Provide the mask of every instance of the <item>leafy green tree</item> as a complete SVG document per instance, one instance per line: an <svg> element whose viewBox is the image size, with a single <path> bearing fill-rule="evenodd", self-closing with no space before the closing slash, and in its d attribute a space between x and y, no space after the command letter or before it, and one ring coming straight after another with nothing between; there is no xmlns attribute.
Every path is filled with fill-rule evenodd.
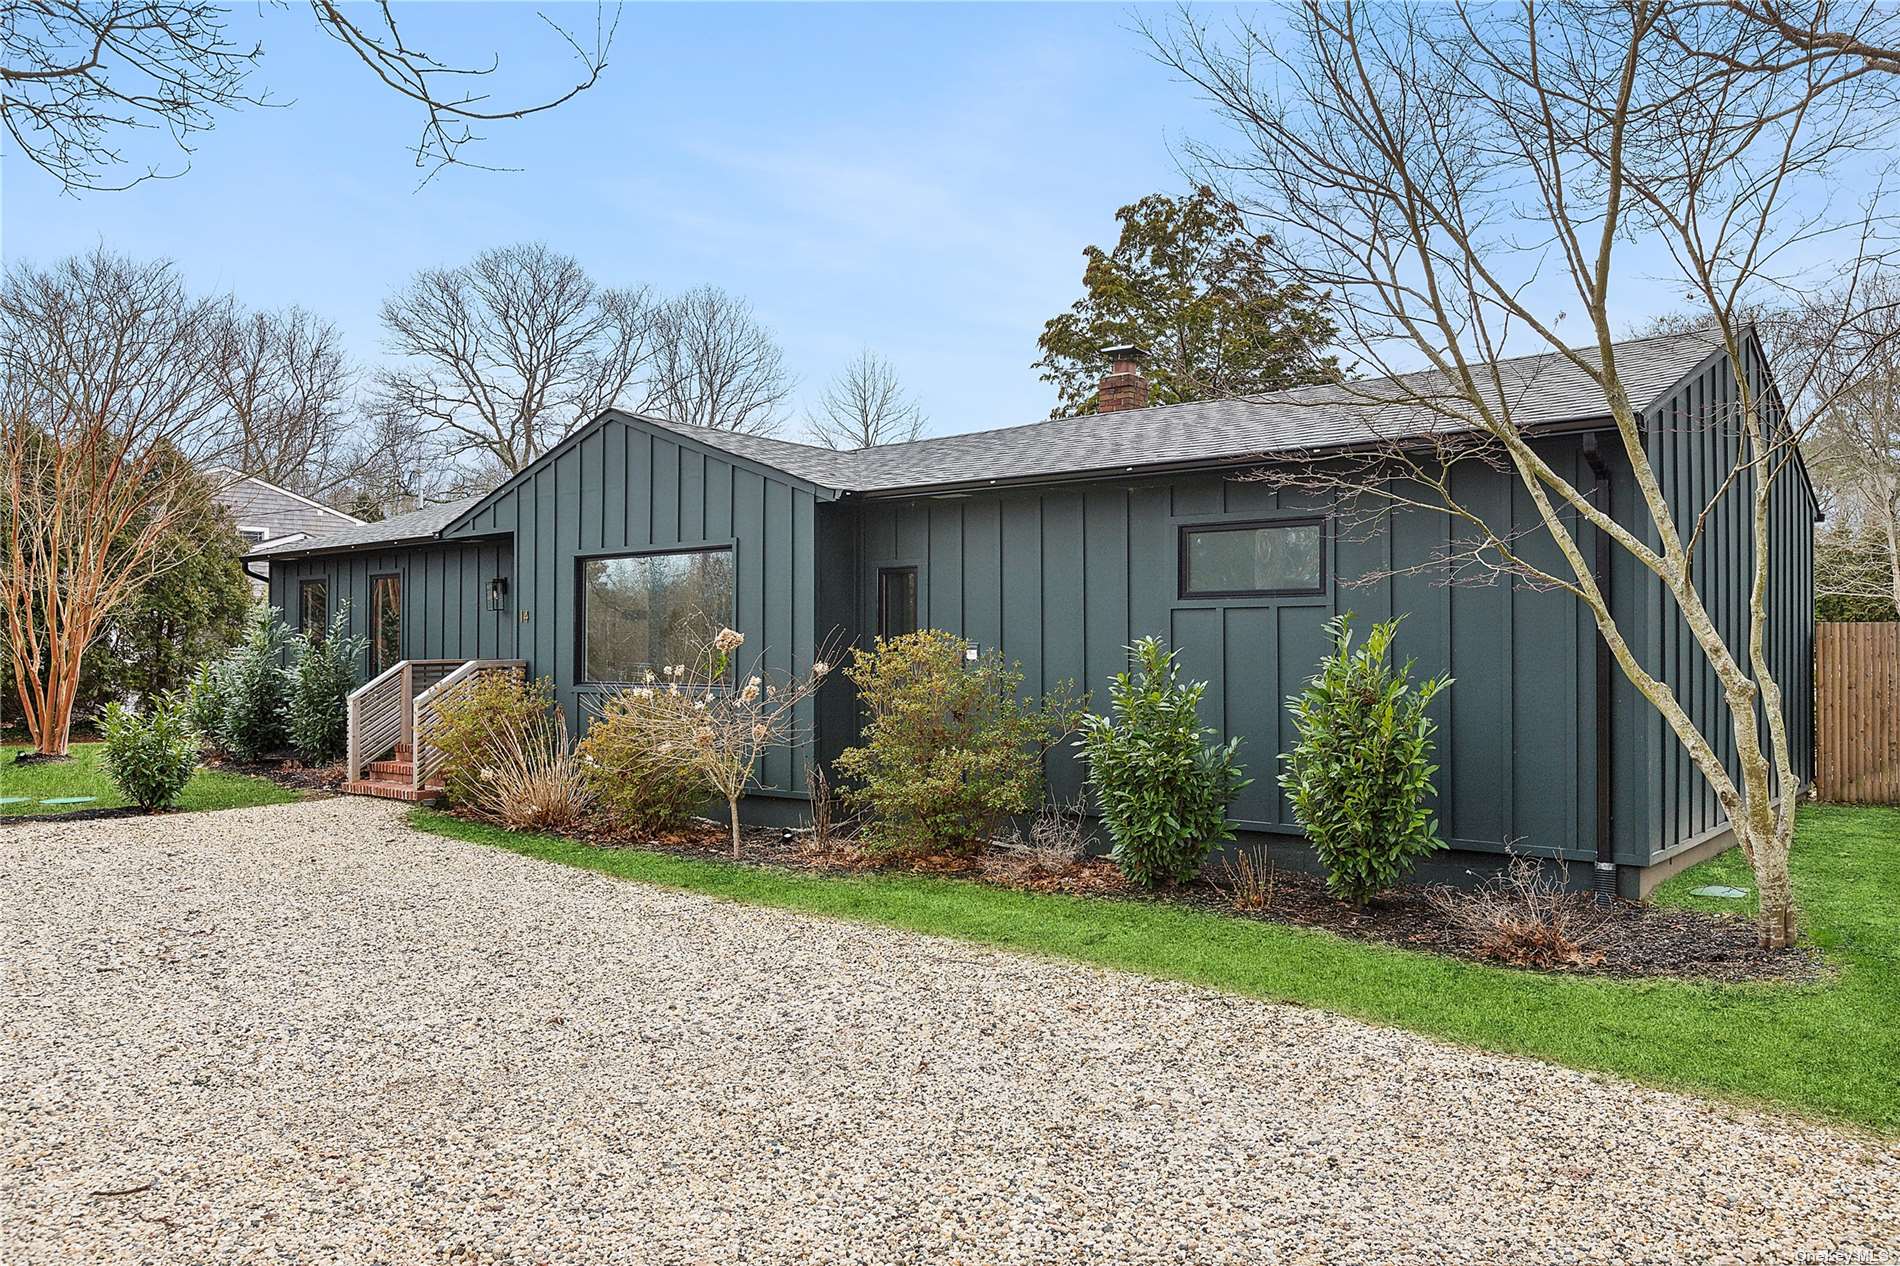
<svg viewBox="0 0 1900 1266"><path fill-rule="evenodd" d="M1206 186L1184 199L1155 193L1116 211L1122 230L1112 251L1092 245L1085 250L1084 295L1070 310L1048 321L1038 343L1043 356L1033 364L1060 393L1054 417L1096 411L1096 389L1105 367L1104 348L1131 344L1147 348L1151 403L1167 404L1261 392L1333 380L1341 376L1337 360L1325 351L1338 334L1323 297L1300 285L1281 284L1268 265L1264 239L1250 232L1238 212Z"/></svg>
<svg viewBox="0 0 1900 1266"><path fill-rule="evenodd" d="M288 699L290 675L283 666L284 655L290 637L276 610L260 605L252 609L243 640L230 654L215 679L223 702L223 716L214 737L217 748L241 760L256 761L284 748L289 738Z"/></svg>

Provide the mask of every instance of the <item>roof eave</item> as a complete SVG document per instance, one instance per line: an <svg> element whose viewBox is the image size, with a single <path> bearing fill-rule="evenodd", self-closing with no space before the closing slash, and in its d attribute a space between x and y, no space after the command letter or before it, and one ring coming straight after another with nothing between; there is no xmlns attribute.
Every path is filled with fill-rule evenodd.
<svg viewBox="0 0 1900 1266"><path fill-rule="evenodd" d="M962 494L1003 488L1043 486L1242 468L1289 460L1301 455L1344 454L1393 443L1405 444L1420 443L1443 436L1420 435L1299 449L1282 449L1235 455L1183 459L1171 462L1149 462L1064 471L854 490L847 495L868 500L889 500ZM1535 426L1529 433L1538 438L1614 428L1614 419L1605 413L1560 420Z"/></svg>

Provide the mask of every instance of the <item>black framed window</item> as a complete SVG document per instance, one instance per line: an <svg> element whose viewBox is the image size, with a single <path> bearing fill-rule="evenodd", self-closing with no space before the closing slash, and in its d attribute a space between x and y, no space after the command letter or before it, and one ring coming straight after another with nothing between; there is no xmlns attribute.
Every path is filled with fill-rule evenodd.
<svg viewBox="0 0 1900 1266"><path fill-rule="evenodd" d="M670 664L693 664L706 637L733 624L735 573L733 551L728 547L586 559L581 562L582 648L583 676L589 682L618 683L639 681L649 669L656 671Z"/></svg>
<svg viewBox="0 0 1900 1266"><path fill-rule="evenodd" d="M322 579L307 579L299 583L299 630L312 641L321 641L327 626L329 615L327 596L327 581Z"/></svg>
<svg viewBox="0 0 1900 1266"><path fill-rule="evenodd" d="M377 574L371 578L371 675L377 675L400 662L402 658L402 607L400 574Z"/></svg>
<svg viewBox="0 0 1900 1266"><path fill-rule="evenodd" d="M1182 599L1320 594L1324 591L1324 520L1318 517L1254 522L1190 525L1180 528L1179 593Z"/></svg>
<svg viewBox="0 0 1900 1266"><path fill-rule="evenodd" d="M916 632L918 627L918 568L912 567L881 568L878 573L878 637L889 639Z"/></svg>

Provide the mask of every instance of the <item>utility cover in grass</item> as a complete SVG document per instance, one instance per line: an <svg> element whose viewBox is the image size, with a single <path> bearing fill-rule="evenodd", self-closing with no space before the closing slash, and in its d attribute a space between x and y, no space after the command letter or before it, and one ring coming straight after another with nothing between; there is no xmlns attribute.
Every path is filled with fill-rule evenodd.
<svg viewBox="0 0 1900 1266"><path fill-rule="evenodd" d="M91 803L97 801L98 797L94 796L79 796L75 797L46 798L39 802L45 805L61 805Z"/></svg>
<svg viewBox="0 0 1900 1266"><path fill-rule="evenodd" d="M1691 890L1691 895L1727 899L1739 899L1748 896L1748 890L1724 885L1710 885Z"/></svg>

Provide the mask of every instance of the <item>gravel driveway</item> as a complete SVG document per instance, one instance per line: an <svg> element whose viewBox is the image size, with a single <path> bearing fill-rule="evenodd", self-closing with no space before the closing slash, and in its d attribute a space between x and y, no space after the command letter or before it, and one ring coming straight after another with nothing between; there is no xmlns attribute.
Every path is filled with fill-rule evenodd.
<svg viewBox="0 0 1900 1266"><path fill-rule="evenodd" d="M5 959L0 1262L399 1262L1529 1262L1900 1261L1900 1148L1320 1014L945 941L679 895L407 831L395 807L361 799L146 819L0 829L0 903Z"/></svg>

